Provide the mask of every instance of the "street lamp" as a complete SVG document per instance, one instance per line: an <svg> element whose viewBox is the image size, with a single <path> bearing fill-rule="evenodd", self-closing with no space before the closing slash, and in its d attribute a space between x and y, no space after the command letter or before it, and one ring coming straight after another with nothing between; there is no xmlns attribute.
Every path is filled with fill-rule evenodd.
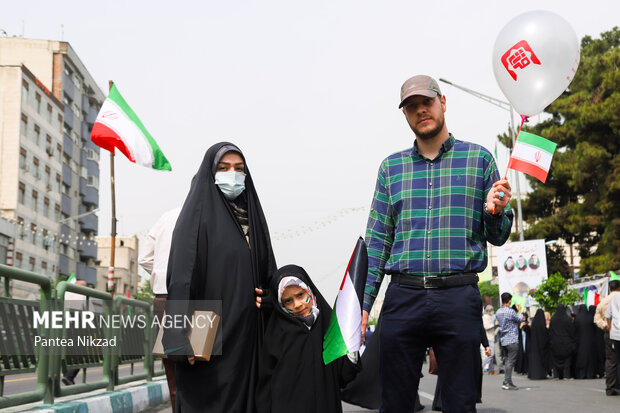
<svg viewBox="0 0 620 413"><path fill-rule="evenodd" d="M510 112L510 134L513 146L515 145L515 133L513 109L509 102L506 102L489 96L465 87L453 83L440 77L440 81L455 87L496 106L506 111ZM520 241L524 241L524 234L522 220L522 214L521 197L519 179L518 171L515 171L515 187L517 199L517 211L518 215L517 220L517 231L519 234Z"/></svg>

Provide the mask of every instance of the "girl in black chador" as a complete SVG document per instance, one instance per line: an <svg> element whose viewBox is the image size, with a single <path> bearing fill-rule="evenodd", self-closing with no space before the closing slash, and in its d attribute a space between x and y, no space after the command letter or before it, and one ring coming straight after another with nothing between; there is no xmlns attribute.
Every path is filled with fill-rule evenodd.
<svg viewBox="0 0 620 413"><path fill-rule="evenodd" d="M323 339L329 325L332 310L313 283L303 268L293 265L289 265L279 269L273 276L270 286L270 295L273 300L273 311L267 325L261 356L259 385L257 391L257 410L261 413L291 413L342 412L340 390L345 384L354 378L360 368L357 352L340 358L325 366L323 359Z"/></svg>

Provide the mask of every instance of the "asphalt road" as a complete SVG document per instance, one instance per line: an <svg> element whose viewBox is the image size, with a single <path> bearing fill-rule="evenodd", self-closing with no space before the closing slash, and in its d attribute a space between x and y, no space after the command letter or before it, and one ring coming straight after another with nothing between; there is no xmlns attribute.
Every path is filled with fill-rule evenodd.
<svg viewBox="0 0 620 413"><path fill-rule="evenodd" d="M574 412L613 413L620 413L620 396L609 397L605 395L605 386L604 379L582 380L549 380L533 381L524 376L513 374L513 381L520 389L515 391L501 390L503 375L485 376L483 382L482 404L477 404L477 412L482 413L527 413L531 412L558 413ZM421 380L419 392L421 402L425 407L424 412L430 412L437 376L427 375ZM376 412L343 403L343 411L349 413L359 413ZM146 410L147 413L171 413L172 411L168 403Z"/></svg>

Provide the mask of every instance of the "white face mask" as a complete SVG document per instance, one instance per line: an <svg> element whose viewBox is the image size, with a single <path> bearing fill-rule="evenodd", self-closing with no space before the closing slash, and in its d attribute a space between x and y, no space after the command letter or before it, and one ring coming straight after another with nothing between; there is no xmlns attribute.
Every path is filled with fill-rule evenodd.
<svg viewBox="0 0 620 413"><path fill-rule="evenodd" d="M226 172L216 172L215 177L215 183L220 189L224 195L228 200L233 200L239 196L245 189L245 174L240 172L234 171L228 171Z"/></svg>

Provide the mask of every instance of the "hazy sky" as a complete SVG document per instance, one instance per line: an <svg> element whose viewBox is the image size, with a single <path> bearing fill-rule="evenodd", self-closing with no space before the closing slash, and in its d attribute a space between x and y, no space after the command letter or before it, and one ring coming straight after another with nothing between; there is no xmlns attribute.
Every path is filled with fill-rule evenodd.
<svg viewBox="0 0 620 413"><path fill-rule="evenodd" d="M528 10L545 9L561 15L573 26L580 40L585 34L595 37L619 24L620 2L611 0L569 1L434 1L268 1L108 1L104 3L77 1L18 1L5 2L0 13L0 26L8 35L61 40L68 40L104 92L111 78L152 134L172 164L172 173L149 170L135 165L118 155L116 162L117 213L119 234L144 234L163 212L183 203L192 177L210 145L225 139L236 143L244 152L270 226L278 265L294 263L304 266L328 300L332 301L357 237L364 232L378 167L385 156L413 145L413 135L398 108L400 84L415 73L441 77L505 101L492 73L491 56L497 34L510 19ZM493 151L496 135L507 129L509 113L443 83L441 87L447 99L446 121L450 131L458 138L478 143ZM101 158L99 234L110 235L109 157L106 151ZM499 166L503 174L507 158L500 147Z"/></svg>

